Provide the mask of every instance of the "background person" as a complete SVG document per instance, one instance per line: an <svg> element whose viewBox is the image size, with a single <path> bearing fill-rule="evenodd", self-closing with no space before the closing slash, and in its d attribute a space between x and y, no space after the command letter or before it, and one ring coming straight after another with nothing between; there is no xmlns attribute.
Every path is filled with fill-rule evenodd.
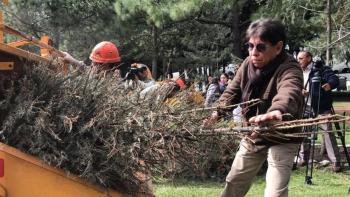
<svg viewBox="0 0 350 197"><path fill-rule="evenodd" d="M307 51L300 51L297 57L299 64L303 71L304 85L303 94L306 101L305 105L306 105L304 114L309 114L312 110L315 111L315 107L319 108L318 109L318 115L322 115L331 114L332 102L333 102L331 92L331 90L336 88L339 84L339 78L335 74L330 67L325 66L322 64L314 66L315 64L312 60L312 54ZM331 122L326 124L322 124L319 126L323 131L322 149L326 149L327 154L332 163L332 170L335 172L340 172L341 170L339 149L337 143L335 135L333 132L327 132L332 130L332 126ZM300 160L299 165L303 167L309 159L310 151L310 139L305 139L301 146L299 154L300 156ZM321 78L321 87L319 96L315 93L311 95L310 90L312 86L312 79L315 75L317 71ZM319 99L319 106L314 106L311 110L311 100L315 101ZM324 150L320 151L324 153Z"/></svg>
<svg viewBox="0 0 350 197"><path fill-rule="evenodd" d="M214 102L220 97L219 80L217 77L213 77L206 93L205 101L204 106L207 107L211 107Z"/></svg>
<svg viewBox="0 0 350 197"><path fill-rule="evenodd" d="M228 70L227 74L229 78L228 83L230 83L233 79L235 74L233 73L235 72L229 71Z"/></svg>
<svg viewBox="0 0 350 197"><path fill-rule="evenodd" d="M223 72L220 76L220 80L219 84L220 94L222 94L226 88L228 84L229 78L228 74L224 73Z"/></svg>

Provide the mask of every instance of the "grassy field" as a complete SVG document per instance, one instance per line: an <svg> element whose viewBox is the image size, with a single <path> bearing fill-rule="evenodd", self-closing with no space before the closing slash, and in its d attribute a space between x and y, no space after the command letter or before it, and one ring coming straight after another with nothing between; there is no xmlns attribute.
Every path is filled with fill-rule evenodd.
<svg viewBox="0 0 350 197"><path fill-rule="evenodd" d="M333 105L334 107L339 106L350 106L350 102L336 101L338 102L333 102Z"/></svg>
<svg viewBox="0 0 350 197"><path fill-rule="evenodd" d="M346 144L350 144L350 123L348 122L347 122L345 127L347 131L345 134L345 140ZM350 106L350 102L342 102L336 101L338 102L333 102L333 105L334 107L339 106ZM321 135L319 135L317 141L315 142L319 144L321 143L321 139L322 139ZM344 115L350 116L350 113L348 112ZM340 124L340 125L343 130L343 123ZM337 140L339 145L341 144L339 139ZM339 113L342 115L343 115L343 113Z"/></svg>
<svg viewBox="0 0 350 197"><path fill-rule="evenodd" d="M332 173L328 168L318 169L314 169L313 180L313 185L308 185L304 184L305 174L305 168L301 168L293 172L289 188L289 196L294 197L302 197L306 196L311 197L350 197L350 170L340 173ZM224 186L223 180L219 181L198 181L178 180L174 182L159 181L155 186L156 188L156 196L161 197L215 197L219 196ZM253 185L246 196L250 197L263 196L265 184L264 176L258 176ZM350 145L350 123L346 123L346 127L348 132L346 132L346 143ZM333 106L350 106L350 102L335 102ZM316 143L320 143L321 136L320 134ZM338 138L338 144L340 144L340 140ZM350 115L350 112L345 115Z"/></svg>
<svg viewBox="0 0 350 197"><path fill-rule="evenodd" d="M301 169L294 171L292 175L289 187L289 196L296 197L349 197L350 195L350 171L346 171L341 173L333 173L327 168L314 170L313 179L312 178L313 185L308 185L304 184L305 168L301 168ZM156 196L159 197L219 197L224 186L224 182L207 181L203 182L199 181L185 181L179 181L168 183L159 183L155 185L156 189ZM263 196L265 184L264 177L259 175L256 179L247 195L249 197Z"/></svg>
<svg viewBox="0 0 350 197"><path fill-rule="evenodd" d="M350 144L350 123L348 123L350 122L346 123L345 130L346 128L345 137L345 142L346 144ZM321 143L322 137L320 133L317 138L316 143L319 144ZM338 145L341 145L341 142L339 138L337 138ZM340 124L341 129L343 129L343 123ZM335 129L334 125L333 124L333 129ZM338 136L337 133L336 136Z"/></svg>

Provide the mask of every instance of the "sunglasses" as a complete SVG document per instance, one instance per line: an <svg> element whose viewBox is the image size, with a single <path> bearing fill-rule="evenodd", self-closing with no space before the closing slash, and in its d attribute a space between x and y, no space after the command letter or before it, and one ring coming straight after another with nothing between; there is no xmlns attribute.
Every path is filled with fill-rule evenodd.
<svg viewBox="0 0 350 197"><path fill-rule="evenodd" d="M249 51L252 51L254 48L255 47L257 51L262 53L265 52L270 45L262 43L260 43L256 45L253 44L249 42L247 43L246 44L246 45Z"/></svg>

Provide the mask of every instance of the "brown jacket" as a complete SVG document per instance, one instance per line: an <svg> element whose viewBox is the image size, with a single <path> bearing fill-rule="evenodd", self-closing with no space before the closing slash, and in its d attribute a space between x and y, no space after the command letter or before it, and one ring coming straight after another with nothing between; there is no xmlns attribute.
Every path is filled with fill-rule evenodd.
<svg viewBox="0 0 350 197"><path fill-rule="evenodd" d="M263 87L261 87L260 92L257 93L262 101L257 108L257 115L276 110L279 110L283 113L289 113L296 119L301 118L303 99L302 93L303 83L303 75L300 67L294 58L286 54L282 54L281 63L272 74L272 75ZM216 105L229 105L242 102L243 91L248 83L248 74L249 56L242 64L237 72L236 76L226 89L219 99ZM298 139L293 139L295 138L286 140L289 142L294 141L301 141ZM300 129L295 129L290 132L300 131ZM278 142L284 142L284 140L278 140Z"/></svg>

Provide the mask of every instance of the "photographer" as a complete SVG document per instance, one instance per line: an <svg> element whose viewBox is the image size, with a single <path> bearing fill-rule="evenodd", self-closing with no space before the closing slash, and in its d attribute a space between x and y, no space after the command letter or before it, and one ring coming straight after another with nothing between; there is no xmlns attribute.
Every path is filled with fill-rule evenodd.
<svg viewBox="0 0 350 197"><path fill-rule="evenodd" d="M124 79L126 88L130 88L134 89L136 87L143 89L147 88L155 84L155 82L153 78L152 79L152 74L147 66L143 64L137 63L133 63L126 74Z"/></svg>
<svg viewBox="0 0 350 197"><path fill-rule="evenodd" d="M339 84L339 78L335 74L330 67L324 65L322 61L312 62L312 54L307 51L300 51L297 57L299 63L303 71L304 81L304 86L303 93L306 103L304 116L312 112L317 114L315 115L320 115L331 114L332 103L332 99L331 90L336 88ZM332 131L332 127L331 123L319 125L323 131L323 135L322 148L326 147L327 154L332 163L332 169L335 173L341 171L340 160L340 156L339 151L334 133L328 131ZM299 163L300 166L304 166L309 159L310 147L308 144L310 140L305 140L301 147L300 156L301 160ZM320 83L320 90L311 89L312 85L312 77L319 76L321 80ZM315 103L319 106L311 106L311 99ZM311 90L314 91L312 95Z"/></svg>

